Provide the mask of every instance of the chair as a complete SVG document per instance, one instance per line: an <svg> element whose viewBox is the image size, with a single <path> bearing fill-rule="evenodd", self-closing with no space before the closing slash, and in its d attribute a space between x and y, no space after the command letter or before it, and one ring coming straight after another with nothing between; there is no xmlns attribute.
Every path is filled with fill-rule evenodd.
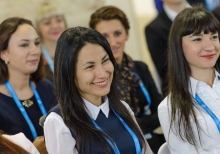
<svg viewBox="0 0 220 154"><path fill-rule="evenodd" d="M166 143L162 144L158 151L158 154L170 154L170 153L167 142L164 142Z"/></svg>

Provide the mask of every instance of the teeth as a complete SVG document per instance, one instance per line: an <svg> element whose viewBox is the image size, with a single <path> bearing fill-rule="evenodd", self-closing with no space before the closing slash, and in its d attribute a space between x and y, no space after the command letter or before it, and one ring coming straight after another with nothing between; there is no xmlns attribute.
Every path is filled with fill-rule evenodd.
<svg viewBox="0 0 220 154"><path fill-rule="evenodd" d="M106 84L107 83L107 79L106 81L99 83L94 83L94 85L101 86Z"/></svg>

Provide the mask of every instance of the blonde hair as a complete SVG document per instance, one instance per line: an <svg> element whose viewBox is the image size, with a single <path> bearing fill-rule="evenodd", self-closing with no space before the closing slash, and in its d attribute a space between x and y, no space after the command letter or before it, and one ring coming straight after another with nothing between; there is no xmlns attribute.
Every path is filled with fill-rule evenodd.
<svg viewBox="0 0 220 154"><path fill-rule="evenodd" d="M37 23L43 19L44 18L48 18L55 15L63 15L62 9L61 11L57 6L53 4L48 2L46 2L42 3L38 8L37 6L36 13L36 23Z"/></svg>

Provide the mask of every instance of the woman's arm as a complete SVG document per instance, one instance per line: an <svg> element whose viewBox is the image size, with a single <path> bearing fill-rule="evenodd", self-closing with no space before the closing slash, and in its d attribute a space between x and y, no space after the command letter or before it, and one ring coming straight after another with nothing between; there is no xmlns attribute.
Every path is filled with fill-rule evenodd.
<svg viewBox="0 0 220 154"><path fill-rule="evenodd" d="M44 131L46 146L47 150L49 154L78 154L78 153L75 147L76 143L76 140L73 138L69 129L64 123L63 119L57 114L53 112L51 112L47 117L44 124Z"/></svg>

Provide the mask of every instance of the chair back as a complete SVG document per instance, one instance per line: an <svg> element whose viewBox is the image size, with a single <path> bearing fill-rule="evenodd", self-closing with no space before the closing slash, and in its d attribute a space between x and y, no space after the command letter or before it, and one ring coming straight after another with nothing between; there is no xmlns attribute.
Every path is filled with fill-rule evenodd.
<svg viewBox="0 0 220 154"><path fill-rule="evenodd" d="M158 154L170 154L170 153L167 142L164 142L166 143L162 144L158 151Z"/></svg>

